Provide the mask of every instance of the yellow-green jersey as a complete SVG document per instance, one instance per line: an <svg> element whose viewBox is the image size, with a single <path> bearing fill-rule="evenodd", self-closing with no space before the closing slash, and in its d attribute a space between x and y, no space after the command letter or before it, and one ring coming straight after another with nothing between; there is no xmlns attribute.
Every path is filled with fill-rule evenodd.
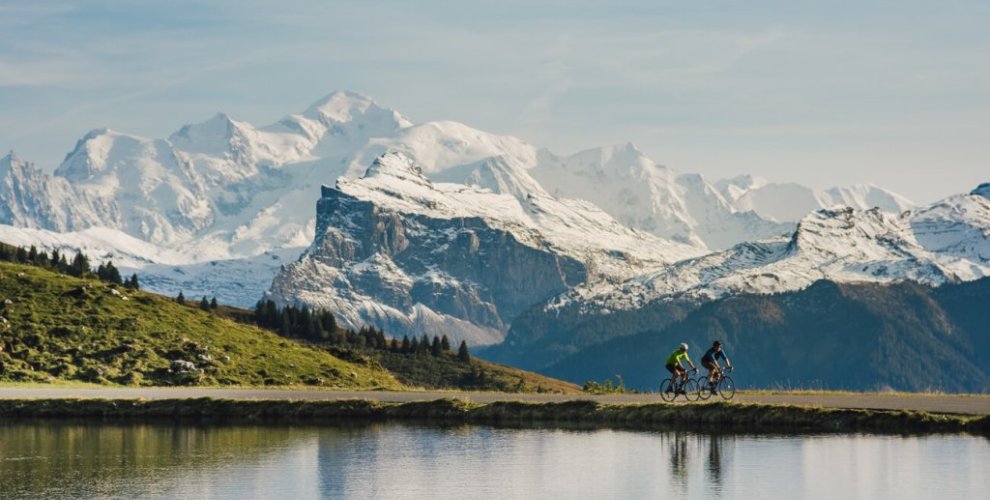
<svg viewBox="0 0 990 500"><path fill-rule="evenodd" d="M685 360L691 362L688 356L687 351L683 351L679 348L671 353L668 357L666 361L666 365L678 365L681 360Z"/></svg>

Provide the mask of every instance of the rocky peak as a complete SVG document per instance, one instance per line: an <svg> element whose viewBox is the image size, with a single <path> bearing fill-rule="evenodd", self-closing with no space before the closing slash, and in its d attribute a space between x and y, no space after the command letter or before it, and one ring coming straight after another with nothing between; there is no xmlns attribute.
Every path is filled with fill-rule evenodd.
<svg viewBox="0 0 990 500"><path fill-rule="evenodd" d="M355 122L362 128L375 125L375 129L383 125L390 126L394 129L409 127L412 123L395 110L382 107L369 97L351 91L336 91L312 103L301 116L319 121L327 125L351 123Z"/></svg>
<svg viewBox="0 0 990 500"><path fill-rule="evenodd" d="M105 159L107 147L102 144L108 141L100 139L113 133L110 129L104 128L91 130L78 140L73 150L69 152L54 173L57 177L63 177L71 181L82 181L90 178L100 170L99 159Z"/></svg>
<svg viewBox="0 0 990 500"><path fill-rule="evenodd" d="M982 196L986 198L990 199L990 182L980 184L977 188L973 190L970 194Z"/></svg>
<svg viewBox="0 0 990 500"><path fill-rule="evenodd" d="M10 151L6 156L0 159L0 177L13 177L20 183L42 182L47 176L34 166L32 162L22 160L14 151Z"/></svg>
<svg viewBox="0 0 990 500"><path fill-rule="evenodd" d="M854 227L856 212L852 207L836 206L835 207L817 210L809 214L800 220L792 236L789 248L793 251L812 250L817 249L822 238L836 237Z"/></svg>
<svg viewBox="0 0 990 500"><path fill-rule="evenodd" d="M219 112L208 120L200 123L184 125L181 129L170 136L169 141L177 148L188 153L200 153L222 155L230 149L235 138L244 134L240 130L244 125L234 121L226 114Z"/></svg>
<svg viewBox="0 0 990 500"><path fill-rule="evenodd" d="M392 178L425 186L432 186L432 183L424 176L422 167L416 163L413 159L401 152L389 152L377 157L361 178L370 180L375 179Z"/></svg>
<svg viewBox="0 0 990 500"><path fill-rule="evenodd" d="M7 155L0 159L0 172L7 172L19 167L23 162L16 154L12 149Z"/></svg>

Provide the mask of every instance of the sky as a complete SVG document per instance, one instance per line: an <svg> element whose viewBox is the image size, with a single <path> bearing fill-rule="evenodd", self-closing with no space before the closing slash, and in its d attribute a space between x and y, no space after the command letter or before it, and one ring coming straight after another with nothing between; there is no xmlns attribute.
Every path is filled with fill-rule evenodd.
<svg viewBox="0 0 990 500"><path fill-rule="evenodd" d="M187 0L97 1L0 0L0 146L50 172L88 130L102 127L162 139L187 123L203 121L219 111L258 125L269 124L338 89L366 94L416 121L455 120L486 131L513 135L562 155L605 144L632 142L658 163L715 179L747 174L819 188L871 182L924 204L990 180L990 3L983 1L661 1L331 1Z"/></svg>

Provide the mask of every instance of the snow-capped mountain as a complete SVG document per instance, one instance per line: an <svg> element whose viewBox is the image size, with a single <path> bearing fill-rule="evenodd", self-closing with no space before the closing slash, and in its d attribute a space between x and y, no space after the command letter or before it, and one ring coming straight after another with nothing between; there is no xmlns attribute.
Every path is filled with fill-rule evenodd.
<svg viewBox="0 0 990 500"><path fill-rule="evenodd" d="M590 276L614 281L677 255L693 256L737 243L789 231L797 220L762 214L759 202L750 209L740 200L757 198L753 195L728 198L723 189L697 175L679 174L655 164L632 146L605 147L562 158L513 137L489 133L450 120L416 124L399 113L353 92L335 92L271 125L257 127L219 112L205 122L186 125L165 139L145 138L101 128L86 134L50 176L10 154L0 164L0 240L23 241L26 227L44 232L33 234L52 248L69 249L81 244L93 255L115 258L126 272L139 272L151 289L174 295L180 290L208 294L239 305L251 305L265 290L284 259L293 260L317 238L313 204L321 198L320 185L361 177L378 156L398 151L419 165L431 183L463 183L514 199L547 241L557 242L603 230L603 225L621 224L682 243L665 243L663 257L647 255L623 239L607 239L622 231L609 229L598 240L630 259L632 264L602 254L599 247L582 255L569 246L568 255L587 265ZM236 268L242 278L224 279L210 269ZM143 249L134 254L135 240L152 244L158 251ZM856 203L872 203L871 198L859 197ZM98 238L89 237L94 229L101 230Z"/></svg>
<svg viewBox="0 0 990 500"><path fill-rule="evenodd" d="M825 190L816 190L793 183L771 183L761 178L745 175L716 182L715 186L734 209L741 212L753 211L765 218L776 221L797 221L812 211L835 206L845 206L863 210L876 207L891 213L900 213L913 207L913 203L902 196L872 185L856 185L845 187L836 187Z"/></svg>
<svg viewBox="0 0 990 500"><path fill-rule="evenodd" d="M805 216L791 235L736 245L728 250L682 261L659 271L634 278L618 286L599 283L588 284L554 300L550 309L576 303L588 310L618 310L634 308L653 301L675 298L710 300L734 294L767 294L803 289L821 278L838 282L892 282L910 280L933 286L951 282L969 281L990 275L990 186L985 184L968 194L956 195L928 206L896 214L875 208L863 211L845 207L818 210Z"/></svg>
<svg viewBox="0 0 990 500"><path fill-rule="evenodd" d="M642 331L644 336L655 335L698 311L707 318L705 330L725 339L723 332L746 327L719 323L733 320L714 316L706 304L722 304L734 297L800 292L823 280L841 283L889 284L908 280L930 286L974 280L990 274L990 185L983 185L970 193L953 196L932 205L897 214L875 208L863 211L841 206L816 211L804 216L790 235L739 244L727 250L685 260L620 283L586 283L530 309L514 321L503 342L484 351L488 358L528 369L544 369L585 349L585 356L594 357L594 349L618 337ZM816 307L829 312L834 304L823 302ZM771 318L778 311L768 310L762 313ZM938 317L921 320L942 321Z"/></svg>
<svg viewBox="0 0 990 500"><path fill-rule="evenodd" d="M375 160L359 180L340 179L334 188L325 187L317 208L316 240L299 261L289 265L275 278L270 296L280 303L300 303L334 310L342 324L355 327L372 322L396 334L446 334L454 339L466 339L477 345L499 342L515 316L533 304L582 283L621 280L700 253L700 249L627 228L590 203L578 200L558 199L545 192L526 172L496 158L475 168L480 180L493 182L498 190L456 183L433 183L423 173L424 169L404 153L389 153Z"/></svg>
<svg viewBox="0 0 990 500"><path fill-rule="evenodd" d="M28 228L45 228L57 231L69 231L101 224L101 220L93 207L80 198L69 182L65 179L44 174L31 163L23 161L15 153L11 152L0 160L0 224Z"/></svg>
<svg viewBox="0 0 990 500"><path fill-rule="evenodd" d="M792 219L775 222L749 210L738 210L726 200L715 186L698 174L680 174L649 159L632 144L589 149L563 159L544 151L532 175L553 194L584 199L597 204L625 224L663 237L714 250L725 248L740 242L783 234L793 229Z"/></svg>
<svg viewBox="0 0 990 500"><path fill-rule="evenodd" d="M213 223L214 215L199 173L167 141L142 138L105 129L92 131L82 138L55 171L54 176L69 181L77 194L97 210L102 226L120 229L126 233L153 243L166 245L186 240Z"/></svg>

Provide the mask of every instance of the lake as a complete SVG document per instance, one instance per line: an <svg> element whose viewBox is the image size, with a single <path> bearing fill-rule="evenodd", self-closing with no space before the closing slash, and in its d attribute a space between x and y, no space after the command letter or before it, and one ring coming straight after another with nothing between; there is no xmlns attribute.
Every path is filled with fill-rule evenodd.
<svg viewBox="0 0 990 500"><path fill-rule="evenodd" d="M457 499L516 498L572 498L878 499L985 498L990 490L990 439L964 435L904 436L854 435L770 436L600 430L509 429L480 426L434 427L397 424L372 424L331 427L283 426L205 426L148 424L120 425L86 422L0 422L0 498L6 500L26 498L301 498L453 498Z"/></svg>

